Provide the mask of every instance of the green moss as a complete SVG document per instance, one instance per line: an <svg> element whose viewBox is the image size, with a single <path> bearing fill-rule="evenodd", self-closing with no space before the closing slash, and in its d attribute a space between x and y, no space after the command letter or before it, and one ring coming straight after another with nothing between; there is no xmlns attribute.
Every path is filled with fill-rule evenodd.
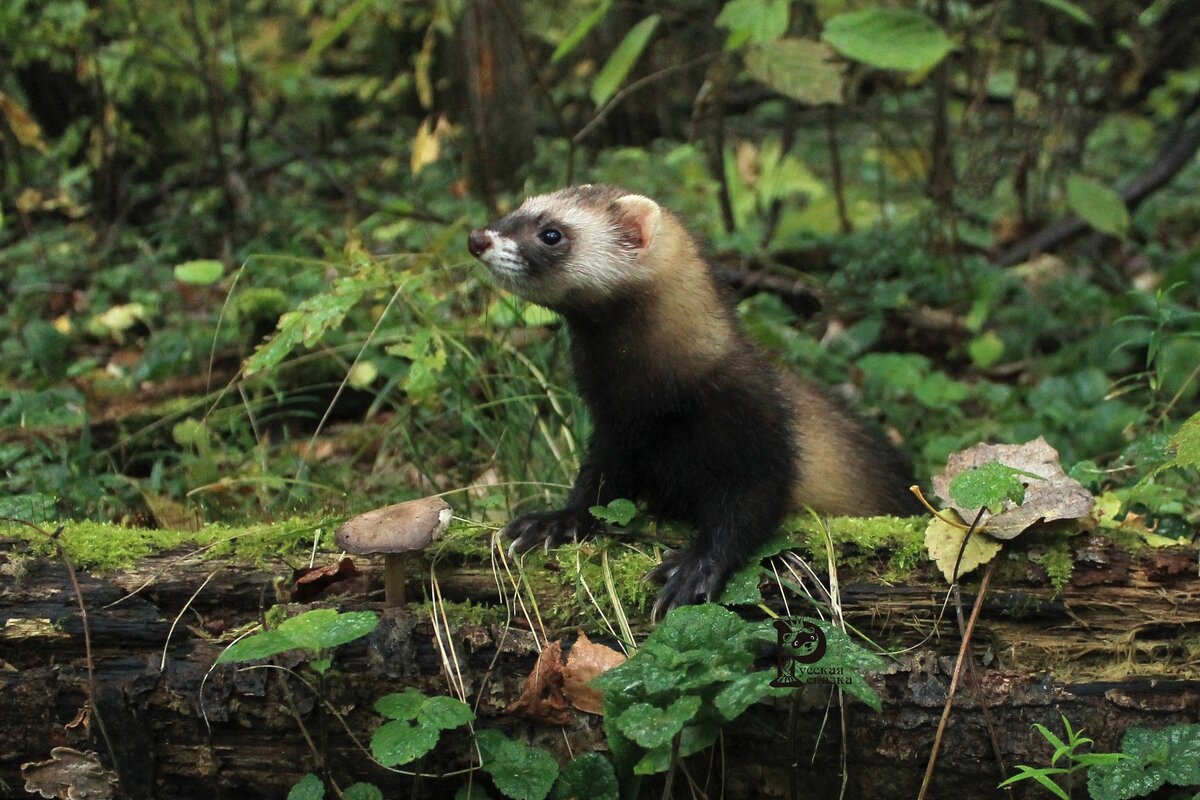
<svg viewBox="0 0 1200 800"><path fill-rule="evenodd" d="M601 540L589 541L563 546L558 551L559 581L564 590L565 605L559 609L565 619L592 620L601 627L605 618L612 623L616 610L613 595L618 598L625 615L637 614L646 608L655 588L644 580L646 573L655 564L646 552L623 546L611 537ZM610 578L613 586L611 594L608 588Z"/></svg>
<svg viewBox="0 0 1200 800"><path fill-rule="evenodd" d="M827 556L826 533L838 551L838 564L849 567L861 567L870 563L878 564L878 559L886 557L885 568L889 575L898 576L908 572L925 559L924 533L927 521L924 517L903 518L889 517L837 517L825 518L822 525L808 515L799 515L790 519L785 526L792 543L812 560L824 563Z"/></svg>
<svg viewBox="0 0 1200 800"><path fill-rule="evenodd" d="M1073 570L1073 559L1068 541L1064 540L1056 544L1043 555L1033 558L1034 562L1044 566L1056 594L1061 594L1071 577Z"/></svg>
<svg viewBox="0 0 1200 800"><path fill-rule="evenodd" d="M127 567L146 557L163 552L187 549L206 548L205 555L231 557L247 563L259 563L284 553L311 550L313 537L320 537L321 550L331 550L334 531L342 518L299 517L275 522L241 527L212 524L193 532L135 528L112 523L82 521L62 523L58 541L72 561L79 567L100 572ZM49 556L53 553L52 543L44 536L24 526L6 525L0 528L1 536L28 542L34 552Z"/></svg>
<svg viewBox="0 0 1200 800"><path fill-rule="evenodd" d="M469 559L485 561L489 558L494 527L468 522L456 523L449 527L428 550L428 554L435 559L449 555L459 555Z"/></svg>

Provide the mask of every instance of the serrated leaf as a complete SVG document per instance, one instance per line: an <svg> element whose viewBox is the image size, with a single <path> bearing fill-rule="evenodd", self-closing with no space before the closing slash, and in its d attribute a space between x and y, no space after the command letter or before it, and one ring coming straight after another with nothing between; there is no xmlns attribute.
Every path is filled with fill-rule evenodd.
<svg viewBox="0 0 1200 800"><path fill-rule="evenodd" d="M954 47L954 43L934 21L919 12L897 8L877 7L835 16L826 23L822 38L848 58L879 68L912 71L927 71L937 65Z"/></svg>
<svg viewBox="0 0 1200 800"><path fill-rule="evenodd" d="M556 48L551 58L551 64L555 64L576 48L587 35L604 17L612 7L612 0L602 0L599 6L583 18Z"/></svg>
<svg viewBox="0 0 1200 800"><path fill-rule="evenodd" d="M791 690L777 690L769 685L774 676L768 669L740 676L718 693L715 699L715 706L725 720L731 721L739 716L749 707L768 695L777 692Z"/></svg>
<svg viewBox="0 0 1200 800"><path fill-rule="evenodd" d="M279 625L278 630L303 642L305 647L315 650L329 649L367 635L377 626L379 617L375 612L366 611L341 613L333 609L317 609L288 619Z"/></svg>
<svg viewBox="0 0 1200 800"><path fill-rule="evenodd" d="M218 663L233 663L265 658L294 649L303 649L315 653L353 640L370 633L378 623L378 616L373 612L350 612L342 614L333 609L316 609L285 620L275 629L258 633L239 640L224 651L218 659Z"/></svg>
<svg viewBox="0 0 1200 800"><path fill-rule="evenodd" d="M701 699L697 696L686 696L678 699L665 708L660 708L644 703L636 703L622 713L616 720L616 725L621 732L641 746L650 749L669 743L695 715L701 704Z"/></svg>
<svg viewBox="0 0 1200 800"><path fill-rule="evenodd" d="M613 96L643 52L660 21L660 16L656 14L644 19L632 28L613 52L594 80L591 92L591 97L596 106L601 106Z"/></svg>
<svg viewBox="0 0 1200 800"><path fill-rule="evenodd" d="M309 772L304 776L292 787L287 796L287 800L322 800L325 795L325 787L319 777Z"/></svg>
<svg viewBox="0 0 1200 800"><path fill-rule="evenodd" d="M220 261L212 259L186 261L175 266L173 271L175 279L181 283L198 286L207 286L218 282L224 273L224 264Z"/></svg>
<svg viewBox="0 0 1200 800"><path fill-rule="evenodd" d="M745 55L746 70L752 77L785 96L809 105L841 105L844 64L832 61L833 51L828 45L815 41L794 38L775 41L752 48Z"/></svg>
<svg viewBox="0 0 1200 800"><path fill-rule="evenodd" d="M386 717L396 720L414 720L425 703L427 699L424 694L415 688L409 687L402 692L385 695L377 699L374 705L375 711Z"/></svg>
<svg viewBox="0 0 1200 800"><path fill-rule="evenodd" d="M476 738L482 757L481 768L491 776L498 789L515 800L545 800L558 775L558 766L552 756L542 749L531 747L512 740L495 730L478 731Z"/></svg>
<svg viewBox="0 0 1200 800"><path fill-rule="evenodd" d="M600 753L590 752L579 755L563 767L551 795L554 800L569 800L584 798L591 800L619 800L619 785L611 762Z"/></svg>
<svg viewBox="0 0 1200 800"><path fill-rule="evenodd" d="M1154 731L1136 727L1127 731L1122 741L1121 752L1130 757L1109 765L1101 765L1090 768L1088 772L1088 788L1093 800L1124 800L1147 796L1165 784L1188 788L1200 784L1200 724L1180 724Z"/></svg>
<svg viewBox="0 0 1200 800"><path fill-rule="evenodd" d="M993 461L959 473L952 478L949 484L950 497L958 505L965 508L978 508L985 507L994 514L999 512L1005 501L1010 500L1018 505L1023 502L1025 495L1025 486L1018 477L1022 475L1040 480L1040 476L1033 475Z"/></svg>
<svg viewBox="0 0 1200 800"><path fill-rule="evenodd" d="M458 699L446 696L436 696L427 699L421 708L418 717L419 721L440 729L452 729L474 721L475 716L470 707Z"/></svg>
<svg viewBox="0 0 1200 800"><path fill-rule="evenodd" d="M275 335L256 350L245 362L244 373L249 375L279 363L296 347L302 343L307 346L313 346L330 330L341 323L347 314L361 298L368 286L365 282L348 279L337 279L329 291L309 298L302 302L296 310L284 313L279 319Z"/></svg>
<svg viewBox="0 0 1200 800"><path fill-rule="evenodd" d="M383 795L381 790L373 784L360 782L348 787L343 794L343 800L383 800Z"/></svg>
<svg viewBox="0 0 1200 800"><path fill-rule="evenodd" d="M730 35L726 45L728 51L746 44L763 44L780 38L787 33L790 13L790 0L729 0L722 9L715 21L717 26L729 30Z"/></svg>
<svg viewBox="0 0 1200 800"><path fill-rule="evenodd" d="M1172 453L1171 464L1177 467L1200 467L1200 411L1184 422L1176 433L1170 437L1168 448Z"/></svg>
<svg viewBox="0 0 1200 800"><path fill-rule="evenodd" d="M431 726L425 726L406 720L392 720L382 725L372 736L370 746L372 754L381 765L388 767L409 763L434 749L439 739L439 730Z"/></svg>
<svg viewBox="0 0 1200 800"><path fill-rule="evenodd" d="M1097 231L1117 237L1125 237L1130 224L1130 217L1124 201L1119 194L1110 188L1076 173L1068 176L1067 187L1068 203L1072 210Z"/></svg>
<svg viewBox="0 0 1200 800"><path fill-rule="evenodd" d="M589 510L592 516L602 521L620 526L626 525L637 515L637 505L630 500L622 498L616 498L606 506L592 506Z"/></svg>

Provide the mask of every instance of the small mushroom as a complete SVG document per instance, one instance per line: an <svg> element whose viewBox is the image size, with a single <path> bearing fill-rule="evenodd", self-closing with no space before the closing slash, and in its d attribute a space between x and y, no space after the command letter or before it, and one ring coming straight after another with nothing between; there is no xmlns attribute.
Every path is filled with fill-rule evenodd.
<svg viewBox="0 0 1200 800"><path fill-rule="evenodd" d="M403 605L405 601L405 581L408 569L407 562L411 553L425 548L446 529L452 514L450 506L440 497L428 497L391 505L364 513L352 518L342 525L336 536L337 545L347 552L358 555L384 554L385 604L390 607Z"/></svg>

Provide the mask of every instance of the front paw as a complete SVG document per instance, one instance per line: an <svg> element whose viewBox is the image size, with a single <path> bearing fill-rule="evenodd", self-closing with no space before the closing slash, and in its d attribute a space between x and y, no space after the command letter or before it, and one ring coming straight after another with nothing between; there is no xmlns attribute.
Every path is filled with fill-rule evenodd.
<svg viewBox="0 0 1200 800"><path fill-rule="evenodd" d="M564 509L564 510L532 512L521 516L511 522L503 531L503 535L513 540L508 552L510 556L528 551L540 545L548 551L550 547L587 537L596 532L599 527L598 521L587 512L580 513Z"/></svg>
<svg viewBox="0 0 1200 800"><path fill-rule="evenodd" d="M712 601L719 597L725 581L725 577L710 556L689 549L677 551L672 551L664 555L662 562L648 573L647 578L664 583L652 611L652 620L657 621L674 607Z"/></svg>

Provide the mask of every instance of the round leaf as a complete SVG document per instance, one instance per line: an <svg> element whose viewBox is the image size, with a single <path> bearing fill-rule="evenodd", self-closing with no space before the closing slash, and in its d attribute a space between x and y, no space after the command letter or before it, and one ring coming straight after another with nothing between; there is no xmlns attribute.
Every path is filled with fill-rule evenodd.
<svg viewBox="0 0 1200 800"><path fill-rule="evenodd" d="M937 24L924 15L914 11L897 8L873 8L835 16L826 23L822 38L848 58L879 68L912 71L926 71L937 65L954 47L953 43Z"/></svg>
<svg viewBox="0 0 1200 800"><path fill-rule="evenodd" d="M1072 210L1098 231L1117 237L1124 237L1128 230L1130 222L1128 210L1123 199L1113 190L1103 185L1077 174L1073 174L1068 178L1067 187L1068 202Z"/></svg>
<svg viewBox="0 0 1200 800"><path fill-rule="evenodd" d="M809 105L841 104L844 65L830 61L833 52L828 45L810 40L791 38L771 42L752 48L745 54L746 69L752 77L783 95Z"/></svg>
<svg viewBox="0 0 1200 800"><path fill-rule="evenodd" d="M224 273L224 266L221 261L210 259L188 261L174 266L174 277L181 283L197 286L207 286L218 282Z"/></svg>
<svg viewBox="0 0 1200 800"><path fill-rule="evenodd" d="M408 763L428 753L436 746L439 736L439 730L430 726L420 726L404 720L393 720L380 727L372 737L370 745L372 754L381 765L389 767Z"/></svg>

